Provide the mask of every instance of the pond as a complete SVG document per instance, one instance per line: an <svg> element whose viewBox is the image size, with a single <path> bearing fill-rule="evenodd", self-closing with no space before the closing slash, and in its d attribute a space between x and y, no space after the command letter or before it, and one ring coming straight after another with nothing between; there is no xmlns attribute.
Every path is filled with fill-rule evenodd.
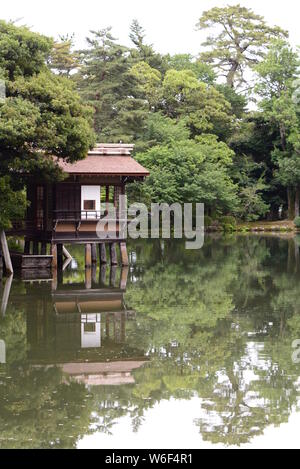
<svg viewBox="0 0 300 469"><path fill-rule="evenodd" d="M84 255L80 248L70 248L75 260L56 281L24 281L13 279L6 308L3 302L0 323L0 448L164 448L257 447L300 446L298 435L299 424L300 366L294 341L300 338L300 272L298 238L251 236L225 237L207 236L203 250L187 251L182 241L139 241L129 244L130 269L103 267L92 272L90 281L84 269ZM9 280L2 279L2 293L7 294Z"/></svg>

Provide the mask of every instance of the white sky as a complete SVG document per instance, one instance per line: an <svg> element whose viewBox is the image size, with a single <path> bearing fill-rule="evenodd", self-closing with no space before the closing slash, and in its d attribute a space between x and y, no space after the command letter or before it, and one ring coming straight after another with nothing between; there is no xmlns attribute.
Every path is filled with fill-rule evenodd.
<svg viewBox="0 0 300 469"><path fill-rule="evenodd" d="M77 46L83 46L85 37L91 29L98 30L112 25L114 34L123 44L129 44L128 37L129 26L133 18L137 18L147 32L147 40L155 46L156 50L163 53L181 53L188 52L195 55L199 52L204 33L195 32L195 25L202 12L213 7L239 3L244 6L252 8L255 12L264 16L270 25L277 24L290 32L290 39L294 45L300 45L299 21L300 7L296 0L229 0L225 1L215 0L86 0L82 1L72 0L53 0L49 1L33 0L0 0L0 19L13 20L21 18L21 23L25 24L34 30L57 38L60 34L75 33Z"/></svg>

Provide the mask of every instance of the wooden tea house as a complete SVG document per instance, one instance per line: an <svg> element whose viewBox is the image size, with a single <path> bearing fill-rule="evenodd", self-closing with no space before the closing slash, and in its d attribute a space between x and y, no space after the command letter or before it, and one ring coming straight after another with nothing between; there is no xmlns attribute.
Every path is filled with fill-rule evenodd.
<svg viewBox="0 0 300 469"><path fill-rule="evenodd" d="M126 245L126 240L119 229L120 195L125 195L127 184L134 181L142 181L150 173L144 168L131 156L133 145L123 144L97 144L96 148L89 152L86 158L73 164L59 161L58 164L66 176L63 182L52 184L36 181L29 184L27 188L27 197L30 202L25 222L15 226L11 234L25 236L25 243L24 256L29 255L43 256L48 253L53 256L52 261L53 267L61 267L64 244L86 244L86 267L90 266L97 257L97 245L99 249L101 261L106 262L106 245L109 244L112 265L117 262L116 246L120 246L122 264L127 265L128 261ZM108 215L108 204L114 204L117 216L115 236L108 237L106 232L101 233L97 227L99 220Z"/></svg>

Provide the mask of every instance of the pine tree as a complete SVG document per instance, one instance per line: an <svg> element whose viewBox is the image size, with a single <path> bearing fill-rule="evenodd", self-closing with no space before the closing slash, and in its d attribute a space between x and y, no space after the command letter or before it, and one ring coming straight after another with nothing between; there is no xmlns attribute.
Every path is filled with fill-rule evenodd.
<svg viewBox="0 0 300 469"><path fill-rule="evenodd" d="M136 97L136 79L130 72L132 64L130 57L130 50L126 47L119 44L111 33L111 27L98 31L92 31L92 36L87 38L88 48L80 52L82 67L80 72L76 78L81 95L95 108L95 120L94 124L96 133L101 141L123 142L132 142L137 138L142 127L146 112L146 107L144 101Z"/></svg>

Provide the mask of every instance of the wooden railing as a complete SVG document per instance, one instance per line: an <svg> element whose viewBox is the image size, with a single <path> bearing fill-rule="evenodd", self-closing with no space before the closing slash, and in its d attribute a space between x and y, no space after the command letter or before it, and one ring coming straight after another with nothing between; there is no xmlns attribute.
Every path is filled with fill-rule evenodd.
<svg viewBox="0 0 300 469"><path fill-rule="evenodd" d="M72 221L93 220L100 220L104 215L103 211L91 210L56 210L52 213L54 213L54 221Z"/></svg>

